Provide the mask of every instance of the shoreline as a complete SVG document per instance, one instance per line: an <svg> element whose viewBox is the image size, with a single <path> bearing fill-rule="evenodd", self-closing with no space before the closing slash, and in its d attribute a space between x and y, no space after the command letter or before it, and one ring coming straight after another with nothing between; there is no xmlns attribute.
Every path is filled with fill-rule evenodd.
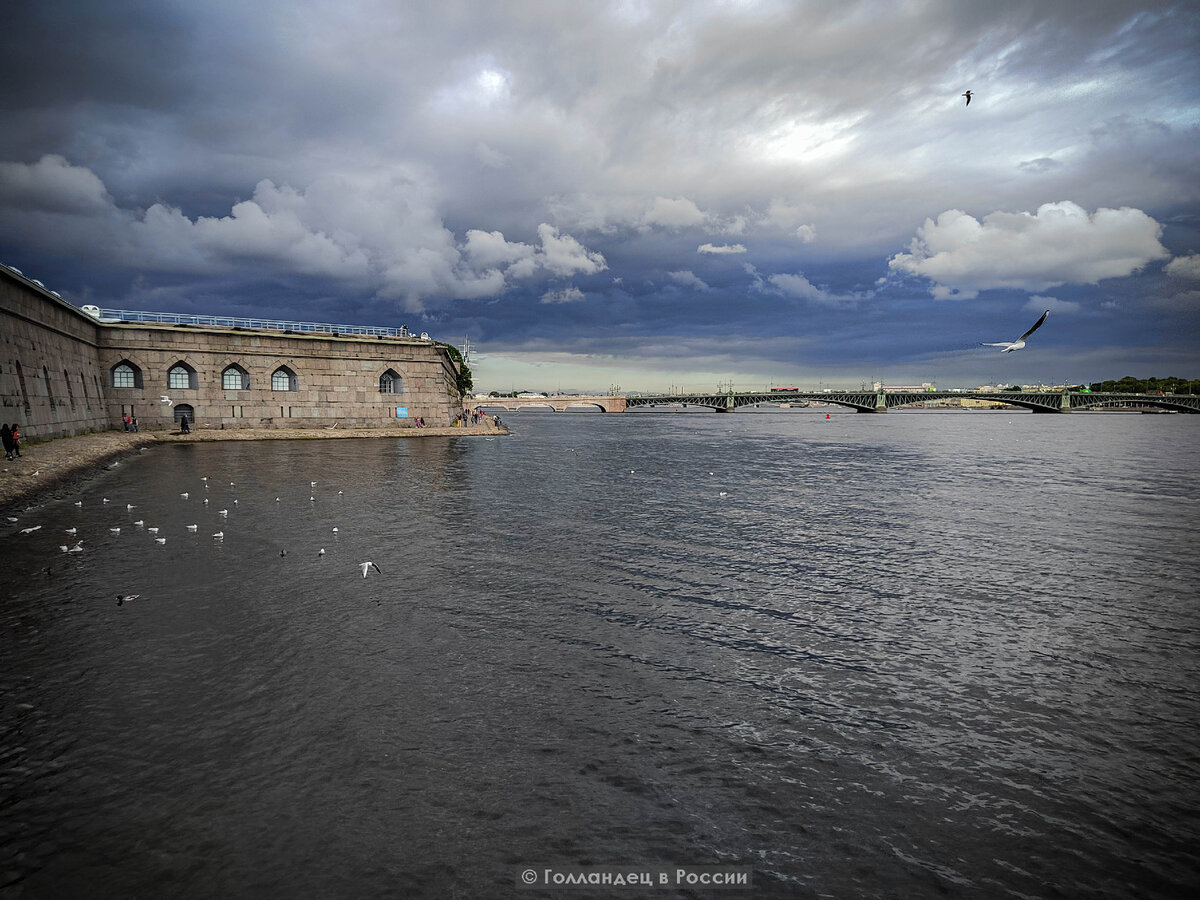
<svg viewBox="0 0 1200 900"><path fill-rule="evenodd" d="M144 432L106 431L23 444L21 457L4 462L0 474L0 510L9 515L47 500L59 498L117 461L157 444L170 443L202 443L224 441L362 439L398 438L405 439L451 436L495 436L509 434L507 427L489 425L388 429L383 428L261 429L199 429L186 434L166 431Z"/></svg>

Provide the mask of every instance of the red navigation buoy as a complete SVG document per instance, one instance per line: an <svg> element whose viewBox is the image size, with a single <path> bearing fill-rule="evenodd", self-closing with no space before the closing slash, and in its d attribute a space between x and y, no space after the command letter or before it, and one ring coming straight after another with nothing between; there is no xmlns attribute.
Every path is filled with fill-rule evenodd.
<svg viewBox="0 0 1200 900"><path fill-rule="evenodd" d="M827 413L825 417L826 419L830 419L831 418L830 414Z"/></svg>

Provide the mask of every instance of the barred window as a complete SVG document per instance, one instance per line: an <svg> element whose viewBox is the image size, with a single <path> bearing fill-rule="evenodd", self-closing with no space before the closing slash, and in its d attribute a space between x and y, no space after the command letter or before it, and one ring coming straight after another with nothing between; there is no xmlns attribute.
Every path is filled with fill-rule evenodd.
<svg viewBox="0 0 1200 900"><path fill-rule="evenodd" d="M133 388L138 386L140 371L130 363L126 362L122 362L115 366L111 369L112 381L112 387L117 388Z"/></svg>
<svg viewBox="0 0 1200 900"><path fill-rule="evenodd" d="M178 363L168 371L168 388L176 390L185 389L195 389L198 387L195 370L182 363Z"/></svg>
<svg viewBox="0 0 1200 900"><path fill-rule="evenodd" d="M397 394L403 392L403 385L401 377L393 369L389 369L380 376L379 387L380 393L389 394Z"/></svg>
<svg viewBox="0 0 1200 900"><path fill-rule="evenodd" d="M224 390L244 390L249 389L249 378L248 373L238 365L234 364L226 368L222 374L222 385Z"/></svg>
<svg viewBox="0 0 1200 900"><path fill-rule="evenodd" d="M298 391L298 379L294 372L285 366L280 366L272 375L272 390L277 391Z"/></svg>

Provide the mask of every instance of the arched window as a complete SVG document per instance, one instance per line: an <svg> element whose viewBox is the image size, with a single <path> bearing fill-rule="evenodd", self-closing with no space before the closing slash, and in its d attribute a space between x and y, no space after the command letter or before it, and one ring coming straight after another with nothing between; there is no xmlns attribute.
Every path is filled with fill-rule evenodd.
<svg viewBox="0 0 1200 900"><path fill-rule="evenodd" d="M222 372L222 385L224 390L248 390L250 386L249 376L245 369L236 364L231 364Z"/></svg>
<svg viewBox="0 0 1200 900"><path fill-rule="evenodd" d="M272 375L272 391L298 391L298 380L296 375L291 369L286 366L280 366Z"/></svg>
<svg viewBox="0 0 1200 900"><path fill-rule="evenodd" d="M195 369L183 361L179 361L168 371L168 389L177 390L198 390L198 376Z"/></svg>
<svg viewBox="0 0 1200 900"><path fill-rule="evenodd" d="M183 416L186 415L189 421L189 425L195 422L195 417L194 408L188 404L175 404L173 407L173 418L176 426L181 425Z"/></svg>
<svg viewBox="0 0 1200 900"><path fill-rule="evenodd" d="M143 384L142 373L139 367L126 360L122 360L111 369L112 388L141 388Z"/></svg>
<svg viewBox="0 0 1200 900"><path fill-rule="evenodd" d="M397 394L403 392L403 385L401 377L393 369L389 369L380 376L379 387L380 393L389 394Z"/></svg>

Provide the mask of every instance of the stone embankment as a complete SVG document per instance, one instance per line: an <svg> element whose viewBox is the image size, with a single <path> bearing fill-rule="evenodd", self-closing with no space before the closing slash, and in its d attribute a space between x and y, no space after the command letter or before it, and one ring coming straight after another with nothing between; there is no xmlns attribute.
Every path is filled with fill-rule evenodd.
<svg viewBox="0 0 1200 900"><path fill-rule="evenodd" d="M79 483L120 459L157 443L272 440L305 440L375 438L419 438L439 436L505 435L509 430L504 426L496 427L488 420L486 424L464 427L437 427L390 429L376 428L348 429L339 428L307 429L198 429L188 434L177 432L101 432L22 445L22 457L3 461L0 470L0 510L7 512L68 493Z"/></svg>

